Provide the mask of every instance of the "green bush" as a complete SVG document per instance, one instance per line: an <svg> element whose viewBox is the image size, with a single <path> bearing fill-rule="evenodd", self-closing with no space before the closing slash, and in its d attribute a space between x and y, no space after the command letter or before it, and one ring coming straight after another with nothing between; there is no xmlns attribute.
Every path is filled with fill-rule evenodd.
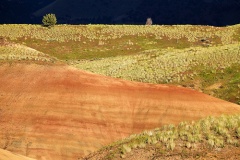
<svg viewBox="0 0 240 160"><path fill-rule="evenodd" d="M52 27L57 23L57 19L55 15L56 14L47 14L44 16L43 17L42 21L44 26L51 27Z"/></svg>

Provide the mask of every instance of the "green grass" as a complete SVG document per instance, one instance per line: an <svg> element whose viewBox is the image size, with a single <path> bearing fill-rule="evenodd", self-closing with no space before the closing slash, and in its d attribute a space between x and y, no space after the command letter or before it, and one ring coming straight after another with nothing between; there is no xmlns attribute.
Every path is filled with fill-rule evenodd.
<svg viewBox="0 0 240 160"><path fill-rule="evenodd" d="M189 78L184 81L180 82L181 85L194 88L194 86L196 83L196 81L198 81L200 86L199 87L203 92L214 96L234 103L240 104L240 65L238 64L233 64L230 66L225 68L214 70L204 69L199 69L198 68L199 74L190 79L191 78ZM216 85L216 87L210 87L213 86ZM198 69L194 70L197 71L197 70Z"/></svg>
<svg viewBox="0 0 240 160"><path fill-rule="evenodd" d="M167 125L160 128L156 128L155 130L145 131L140 134L131 135L131 136L123 140L114 143L101 149L95 153L96 155L103 154L102 159L108 158L109 159L115 159L120 157L125 158L132 153L138 154L137 150L143 149L147 152L152 149L155 153L150 155L154 156L158 154L163 157L168 156L172 154L182 156L186 158L190 156L188 153L192 151L194 153L191 153L195 158L204 156L204 152L200 153L200 151L208 150L208 152L214 149L227 147L231 146L239 148L240 146L240 115L232 115L226 116L225 115L218 117L210 117L202 119L196 122L180 122L177 126L171 125ZM103 152L105 151L112 151L110 152ZM183 153L186 152L186 154Z"/></svg>

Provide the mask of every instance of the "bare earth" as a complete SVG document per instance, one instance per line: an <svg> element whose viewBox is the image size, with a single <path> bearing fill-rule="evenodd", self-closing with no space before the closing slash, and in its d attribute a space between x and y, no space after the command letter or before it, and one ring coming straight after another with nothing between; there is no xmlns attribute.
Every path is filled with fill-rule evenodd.
<svg viewBox="0 0 240 160"><path fill-rule="evenodd" d="M128 136L130 134L142 132L143 130L156 128L165 124L173 123L175 124L187 120L196 120L211 115L229 114L240 113L240 106L212 97L196 91L174 86L146 84L121 80L93 74L75 69L67 66L59 66L28 64L0 64L0 147L13 152L40 160L68 160L80 158L110 143Z"/></svg>
<svg viewBox="0 0 240 160"><path fill-rule="evenodd" d="M14 154L8 151L0 149L0 160L33 160L35 159L25 157L17 154Z"/></svg>

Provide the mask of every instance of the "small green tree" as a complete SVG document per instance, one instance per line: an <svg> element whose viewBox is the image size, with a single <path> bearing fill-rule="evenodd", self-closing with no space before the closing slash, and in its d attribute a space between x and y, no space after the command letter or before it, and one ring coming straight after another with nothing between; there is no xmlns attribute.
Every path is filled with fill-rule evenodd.
<svg viewBox="0 0 240 160"><path fill-rule="evenodd" d="M44 16L43 17L42 21L44 26L51 27L52 27L57 23L57 19L55 15L56 14L47 14Z"/></svg>

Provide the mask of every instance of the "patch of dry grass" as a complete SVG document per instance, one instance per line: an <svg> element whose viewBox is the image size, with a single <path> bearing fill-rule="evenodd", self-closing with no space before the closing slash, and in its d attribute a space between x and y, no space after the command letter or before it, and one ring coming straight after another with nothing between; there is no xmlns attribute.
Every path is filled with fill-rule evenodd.
<svg viewBox="0 0 240 160"><path fill-rule="evenodd" d="M157 154L159 158L160 157L164 158L174 155L174 156L178 155L183 158L185 151L188 155L184 156L189 156L194 155L199 157L197 158L202 158L205 156L200 154L196 155L194 153L199 153L208 150L207 152L211 152L213 150L221 150L221 148L230 147L230 146L239 148L240 144L240 115L232 115L226 116L224 115L219 117L210 117L202 119L197 122L182 122L176 126L172 125L168 125L154 130L146 131L140 134L131 135L131 136L125 139L103 148L97 152L89 155L89 159L98 157L100 159L120 159L120 157L123 159L133 155L130 153L139 154L138 150L147 154L150 149L153 153L147 158L154 158Z"/></svg>

